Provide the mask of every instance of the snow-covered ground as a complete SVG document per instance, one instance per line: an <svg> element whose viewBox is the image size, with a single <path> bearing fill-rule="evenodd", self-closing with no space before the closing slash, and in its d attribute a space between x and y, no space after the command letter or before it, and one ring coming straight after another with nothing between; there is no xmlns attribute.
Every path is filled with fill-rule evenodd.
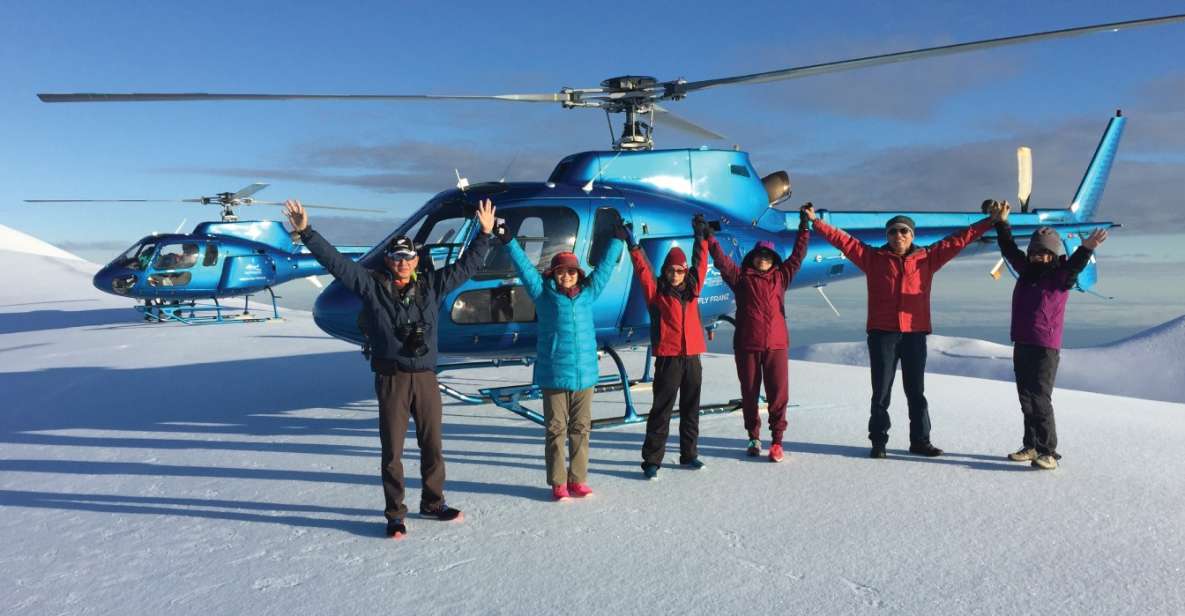
<svg viewBox="0 0 1185 616"><path fill-rule="evenodd" d="M932 374L927 381L936 443L949 454L930 460L907 455L903 395L894 401L889 460L867 459L868 372L862 367L803 361L791 362L792 410L786 462L746 459L739 415L710 416L701 421L702 472L665 467L658 482L643 481L638 467L641 425L594 432L590 483L598 492L586 501L551 503L544 482L541 428L491 406L446 405L445 434L449 502L467 512L461 525L410 518L410 537L399 543L383 539L375 404L368 370L355 348L323 336L306 313L286 311L284 323L201 327L139 324L129 302L94 291L86 262L0 250L0 573L0 604L6 614L606 613L1033 614L1185 613L1185 404L1059 389L1055 396L1063 466L1051 474L1002 459L1020 444L1020 417L1008 373L993 373L994 380ZM1075 374L1133 378L1181 356L1179 322L1133 346L1098 350L1100 359L1063 358L1063 386ZM732 358L718 354L705 358L705 401L737 397ZM1007 349L940 342L930 365L974 367L984 361L954 355L1009 357ZM530 378L522 369L474 370L447 378L461 388ZM417 450L412 436L405 457L413 510L419 494ZM620 392L598 395L597 415L620 414Z"/></svg>

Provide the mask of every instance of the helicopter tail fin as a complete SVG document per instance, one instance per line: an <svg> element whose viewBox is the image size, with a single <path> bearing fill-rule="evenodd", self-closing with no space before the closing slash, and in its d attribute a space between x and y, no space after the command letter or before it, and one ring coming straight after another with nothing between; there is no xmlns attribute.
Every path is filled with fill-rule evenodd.
<svg viewBox="0 0 1185 616"><path fill-rule="evenodd" d="M1092 219L1102 197L1124 128L1126 120L1120 110L1110 121L1097 147L1093 157L1082 179L1069 209L1076 221L1088 221Z"/></svg>

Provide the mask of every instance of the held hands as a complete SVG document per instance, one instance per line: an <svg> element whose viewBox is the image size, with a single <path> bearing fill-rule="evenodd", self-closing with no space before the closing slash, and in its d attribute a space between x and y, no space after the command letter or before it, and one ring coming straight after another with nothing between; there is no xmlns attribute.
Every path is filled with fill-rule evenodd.
<svg viewBox="0 0 1185 616"><path fill-rule="evenodd" d="M1107 239L1108 235L1108 230L1099 228L1095 230L1086 238L1082 240L1082 246L1092 251L1093 251Z"/></svg>
<svg viewBox="0 0 1185 616"><path fill-rule="evenodd" d="M807 222L814 222L817 218L812 201L807 203L800 207L800 226L804 225Z"/></svg>
<svg viewBox="0 0 1185 616"><path fill-rule="evenodd" d="M993 201L989 209L990 220L994 223L1003 222L1007 222L1011 208L1010 204L1006 201L1001 202Z"/></svg>
<svg viewBox="0 0 1185 616"><path fill-rule="evenodd" d="M475 217L481 227L481 232L485 234L491 234L494 228L495 218L495 208L491 200L487 198L479 201Z"/></svg>
<svg viewBox="0 0 1185 616"><path fill-rule="evenodd" d="M288 219L293 231L299 233L304 231L308 226L308 215L299 200L294 200L290 199L285 202L285 207L284 212Z"/></svg>
<svg viewBox="0 0 1185 616"><path fill-rule="evenodd" d="M625 225L622 220L619 219L614 222L612 233L615 238L623 241L630 247L634 246L634 242L630 230Z"/></svg>
<svg viewBox="0 0 1185 616"><path fill-rule="evenodd" d="M696 214L692 219L692 223L693 235L698 238L702 238L706 241L711 239L715 232L712 224L707 221L702 214Z"/></svg>

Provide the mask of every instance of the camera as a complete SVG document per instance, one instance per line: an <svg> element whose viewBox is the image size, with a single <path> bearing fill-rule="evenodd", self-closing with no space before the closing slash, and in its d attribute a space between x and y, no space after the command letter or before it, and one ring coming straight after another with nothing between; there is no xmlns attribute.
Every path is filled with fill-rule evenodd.
<svg viewBox="0 0 1185 616"><path fill-rule="evenodd" d="M397 329L396 334L402 343L402 353L414 357L422 357L427 354L429 350L425 340L425 330L423 324L412 324L402 325Z"/></svg>

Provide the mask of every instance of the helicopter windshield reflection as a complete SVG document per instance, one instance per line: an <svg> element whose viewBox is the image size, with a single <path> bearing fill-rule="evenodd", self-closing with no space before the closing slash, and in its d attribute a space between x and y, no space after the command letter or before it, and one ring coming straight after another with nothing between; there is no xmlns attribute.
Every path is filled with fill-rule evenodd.
<svg viewBox="0 0 1185 616"><path fill-rule="evenodd" d="M135 244L113 261L113 265L130 269L143 271L147 268L152 259L156 246L155 242L148 242L142 241Z"/></svg>

